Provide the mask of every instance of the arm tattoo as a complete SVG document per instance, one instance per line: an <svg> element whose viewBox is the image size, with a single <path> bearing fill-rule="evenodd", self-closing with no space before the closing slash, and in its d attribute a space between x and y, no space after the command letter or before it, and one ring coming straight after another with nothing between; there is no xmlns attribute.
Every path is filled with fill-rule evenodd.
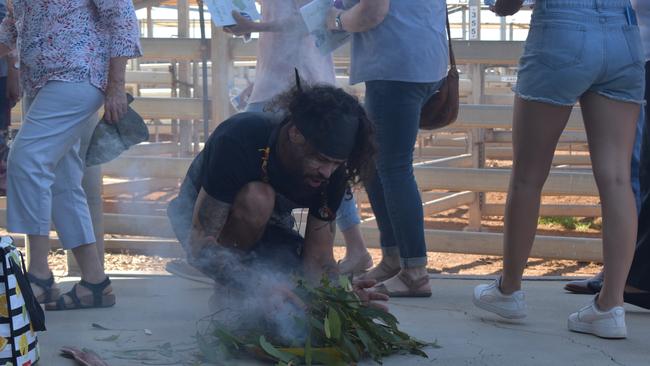
<svg viewBox="0 0 650 366"><path fill-rule="evenodd" d="M226 222L230 211L230 205L216 200L206 195L206 196L200 203L195 215L196 220L200 226L200 230L207 236L212 236L217 239Z"/></svg>
<svg viewBox="0 0 650 366"><path fill-rule="evenodd" d="M196 201L194 210L191 229L188 241L193 250L195 256L203 246L207 237L211 237L217 240L227 220L230 209L230 205L226 203L218 201L211 197L201 188Z"/></svg>
<svg viewBox="0 0 650 366"><path fill-rule="evenodd" d="M305 270L312 273L306 273L307 277L310 277L318 281L323 273L335 273L337 268L333 255L333 246L336 229L336 225L334 221L330 222L325 222L313 216L309 216L305 236L305 247L303 260L305 264Z"/></svg>

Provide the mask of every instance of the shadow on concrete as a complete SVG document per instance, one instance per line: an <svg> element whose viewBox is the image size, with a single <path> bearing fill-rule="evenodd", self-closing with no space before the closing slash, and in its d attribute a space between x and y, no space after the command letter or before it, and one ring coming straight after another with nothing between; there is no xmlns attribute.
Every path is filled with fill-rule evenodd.
<svg viewBox="0 0 650 366"><path fill-rule="evenodd" d="M566 329L566 316L591 300L589 296L569 296L562 291L563 283L556 281L525 281L530 314L524 321L507 321L473 307L471 300L472 288L481 281L454 279L432 279L433 297L428 299L398 299L390 301L391 310L400 320L402 328L414 336L427 341L437 341L442 348L427 350L429 359L407 356L392 357L385 360L384 365L583 365L648 365L650 358L648 343L650 336L650 312L626 304L629 336L627 340L612 341L570 332ZM119 303L112 309L46 312L48 331L39 335L44 366L74 365L71 361L62 358L57 354L61 346L68 345L95 350L112 366L157 364L162 365L182 365L191 359L196 350L193 337L197 330L197 321L208 314L208 300L213 291L212 287L170 276L125 276L113 275L113 282ZM93 322L110 330L102 330L92 326ZM65 280L71 286L74 279L70 278ZM250 364L238 362L234 365Z"/></svg>

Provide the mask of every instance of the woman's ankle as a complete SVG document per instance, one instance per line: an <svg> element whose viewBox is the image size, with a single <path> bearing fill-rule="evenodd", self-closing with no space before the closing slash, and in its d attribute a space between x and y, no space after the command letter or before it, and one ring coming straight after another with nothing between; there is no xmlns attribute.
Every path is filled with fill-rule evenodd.
<svg viewBox="0 0 650 366"><path fill-rule="evenodd" d="M365 247L361 247L363 248L348 248L346 249L345 258L364 258L370 255L368 251Z"/></svg>
<svg viewBox="0 0 650 366"><path fill-rule="evenodd" d="M499 290L502 294L506 295L510 295L515 292L521 290L521 280L516 281L510 280L506 280L502 275L499 279Z"/></svg>
<svg viewBox="0 0 650 366"><path fill-rule="evenodd" d="M381 262L385 264L387 266L392 269L398 269L401 267L400 262L400 258L399 256L391 255L384 255L381 260Z"/></svg>
<svg viewBox="0 0 650 366"><path fill-rule="evenodd" d="M410 276L410 277L415 279L420 278L427 276L429 275L425 266L420 266L418 267L410 267L404 268L401 270Z"/></svg>
<svg viewBox="0 0 650 366"><path fill-rule="evenodd" d="M29 270L28 268L28 273L36 277L36 278L45 280L50 278L53 275L49 267L42 268L40 267L30 266Z"/></svg>
<svg viewBox="0 0 650 366"><path fill-rule="evenodd" d="M623 306L623 296L618 297L606 296L601 296L602 292L596 295L595 304L598 311L604 312L608 311L617 306Z"/></svg>

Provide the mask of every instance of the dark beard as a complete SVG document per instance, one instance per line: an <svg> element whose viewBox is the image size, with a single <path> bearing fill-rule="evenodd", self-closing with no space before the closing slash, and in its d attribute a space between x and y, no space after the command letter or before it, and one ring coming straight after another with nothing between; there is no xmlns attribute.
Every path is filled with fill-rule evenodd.
<svg viewBox="0 0 650 366"><path fill-rule="evenodd" d="M314 195L319 194L327 184L327 181L325 181L318 187L312 187L306 183L307 176L292 174L290 180L290 187L294 188L290 194L290 198L298 203L310 202Z"/></svg>

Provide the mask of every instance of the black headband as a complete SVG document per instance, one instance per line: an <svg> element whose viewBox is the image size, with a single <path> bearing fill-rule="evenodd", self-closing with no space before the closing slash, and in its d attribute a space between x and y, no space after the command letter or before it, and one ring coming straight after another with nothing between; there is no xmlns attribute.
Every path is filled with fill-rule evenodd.
<svg viewBox="0 0 650 366"><path fill-rule="evenodd" d="M313 115L292 115L292 121L297 128L309 143L320 153L328 157L335 159L347 160L354 149L359 126L359 118L348 115L340 115L340 118L333 118L327 127L313 123ZM300 77L297 69L295 69L296 85L299 92L303 93Z"/></svg>
<svg viewBox="0 0 650 366"><path fill-rule="evenodd" d="M335 159L347 160L355 147L356 138L358 131L359 119L351 116L343 116L332 121L328 128L323 128L315 123L307 116L292 116L293 123L309 143L320 153L328 157Z"/></svg>

